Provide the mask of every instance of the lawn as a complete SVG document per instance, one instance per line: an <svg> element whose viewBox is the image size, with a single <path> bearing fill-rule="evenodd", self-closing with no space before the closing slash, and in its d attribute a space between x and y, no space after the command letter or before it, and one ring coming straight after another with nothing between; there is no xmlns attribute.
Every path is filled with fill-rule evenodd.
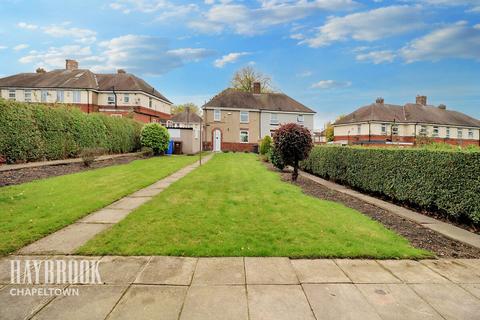
<svg viewBox="0 0 480 320"><path fill-rule="evenodd" d="M305 195L299 187L282 181L277 173L268 171L255 155L240 153L216 154L208 163L172 185L152 200L139 208L118 224L94 238L79 250L79 254L209 256L277 256L300 257L363 257L386 258L417 258L431 256L428 252L414 248L403 238L376 222L356 211L334 202L325 201Z"/></svg>
<svg viewBox="0 0 480 320"><path fill-rule="evenodd" d="M73 174L35 181L28 183L0 188L0 255L5 255L63 227L72 223L78 219L160 179L169 175L187 165L196 161L198 157L178 156L172 157L158 157L142 160L137 160L125 165L119 165Z"/></svg>

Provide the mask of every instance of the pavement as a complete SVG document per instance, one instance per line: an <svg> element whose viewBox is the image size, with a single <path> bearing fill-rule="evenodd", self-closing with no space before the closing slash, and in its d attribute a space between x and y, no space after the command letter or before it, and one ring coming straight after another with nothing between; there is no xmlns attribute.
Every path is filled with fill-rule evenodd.
<svg viewBox="0 0 480 320"><path fill-rule="evenodd" d="M480 235L468 231L450 224L427 216L405 208L377 198L369 196L360 192L351 189L345 186L334 183L302 171L299 174L304 177L338 192L351 196L388 211L419 224L426 228L433 230L451 239L456 240L477 248L480 248Z"/></svg>
<svg viewBox="0 0 480 320"><path fill-rule="evenodd" d="M99 233L109 228L123 219L129 214L142 205L149 201L173 183L184 177L199 166L199 162L197 161L164 178L145 188L139 190L87 216L68 226L18 250L17 254L73 254L79 248ZM201 162L205 163L211 159L213 155L208 155Z"/></svg>
<svg viewBox="0 0 480 320"><path fill-rule="evenodd" d="M162 256L128 257L109 256L97 257L65 256L11 256L0 259L0 319L197 319L252 319L292 320L298 319L480 319L480 259L472 260L353 260L343 259L291 260L287 258L251 258L247 257L213 258L168 257ZM31 260L100 260L99 272L102 284L83 285L71 284L48 285L48 287L78 289L78 295L18 295L19 289L44 287L44 285L16 285L10 283L10 263L12 259Z"/></svg>

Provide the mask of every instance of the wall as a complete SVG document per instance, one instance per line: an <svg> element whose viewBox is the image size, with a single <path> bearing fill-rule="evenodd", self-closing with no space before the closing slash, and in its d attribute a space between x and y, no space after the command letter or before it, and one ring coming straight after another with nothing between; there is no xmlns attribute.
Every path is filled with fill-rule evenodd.
<svg viewBox="0 0 480 320"><path fill-rule="evenodd" d="M200 138L193 129L187 128L167 128L173 141L182 141L182 153L187 154L197 154L200 150Z"/></svg>
<svg viewBox="0 0 480 320"><path fill-rule="evenodd" d="M260 120L258 111L249 111L249 123L240 123L240 111L230 110L221 110L221 121L214 121L214 111L209 109L210 110L204 110L204 114L205 124L208 124L205 131L205 142L212 142L212 134L213 130L219 128L222 132L222 142L231 143L240 143L240 130L247 130L249 133L249 143L254 144L258 144L258 141L261 139L259 130Z"/></svg>
<svg viewBox="0 0 480 320"><path fill-rule="evenodd" d="M313 132L314 124L314 114L292 113L287 113L274 112L266 111L262 110L260 114L261 120L261 136L262 138L267 135L271 136L271 131L276 130L281 124L290 123L297 123L303 125L311 131ZM271 125L271 113L275 113L278 115L278 119L279 125ZM297 122L297 116L303 114L304 118L304 122Z"/></svg>

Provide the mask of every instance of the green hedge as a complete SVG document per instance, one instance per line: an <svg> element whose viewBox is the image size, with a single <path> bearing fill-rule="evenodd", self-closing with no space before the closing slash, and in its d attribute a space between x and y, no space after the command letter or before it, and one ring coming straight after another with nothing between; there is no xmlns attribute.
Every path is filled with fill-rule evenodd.
<svg viewBox="0 0 480 320"><path fill-rule="evenodd" d="M445 216L459 220L472 222L476 224L480 224L480 152L446 151L435 151L423 149L357 148L324 146L314 148L308 159L301 164L303 169L316 175L331 180L368 192L385 196L391 199L443 214Z"/></svg>
<svg viewBox="0 0 480 320"><path fill-rule="evenodd" d="M140 145L140 138L141 124L131 119L112 117L96 113L90 114L83 113L76 107L57 106L53 107L44 105L28 104L10 101L0 100L0 156L5 157L8 163L12 163L32 161L64 159L77 156L85 148L102 148L111 153L123 153L138 150Z"/></svg>

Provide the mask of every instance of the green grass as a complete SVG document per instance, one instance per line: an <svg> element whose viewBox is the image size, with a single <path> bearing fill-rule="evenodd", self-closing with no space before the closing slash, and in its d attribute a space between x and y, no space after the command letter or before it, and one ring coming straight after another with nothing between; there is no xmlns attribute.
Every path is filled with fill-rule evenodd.
<svg viewBox="0 0 480 320"><path fill-rule="evenodd" d="M197 160L198 157L176 156L172 157L159 157L134 161L128 164L114 166L46 179L18 185L0 188L0 255L5 255L63 227L72 223L78 219L162 178Z"/></svg>
<svg viewBox="0 0 480 320"><path fill-rule="evenodd" d="M428 252L411 247L408 241L376 222L356 211L334 202L325 201L305 195L299 187L281 181L278 174L267 170L255 155L248 154L218 154L209 162L172 185L152 200L139 208L118 224L94 238L79 250L79 254L210 256L278 256L301 257L363 257L386 258L418 258L432 256Z"/></svg>

